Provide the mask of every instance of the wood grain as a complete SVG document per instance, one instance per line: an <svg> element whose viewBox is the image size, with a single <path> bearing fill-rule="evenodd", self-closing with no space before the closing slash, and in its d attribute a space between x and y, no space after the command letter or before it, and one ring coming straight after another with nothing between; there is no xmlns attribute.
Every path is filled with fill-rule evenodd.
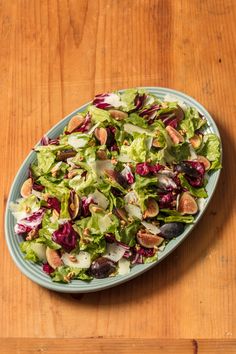
<svg viewBox="0 0 236 354"><path fill-rule="evenodd" d="M55 354L80 353L97 354L101 353L108 354L116 352L120 354L128 354L132 353L139 354L217 354L219 353L236 354L236 340L206 340L170 339L166 340L160 339L139 339L135 338L129 339L98 339L94 338L80 339L75 339L71 338L67 339L19 339L13 338L11 339L4 339L0 342L2 351L6 354L29 354L42 352L46 354Z"/></svg>
<svg viewBox="0 0 236 354"><path fill-rule="evenodd" d="M171 0L40 0L1 0L0 5L0 86L1 90L0 103L1 110L0 151L1 220L0 267L0 333L3 338L82 338L93 337L116 338L143 338L144 342L149 338L196 338L227 339L222 345L231 345L235 348L235 342L226 341L236 337L236 312L235 308L236 282L236 249L235 184L236 166L235 162L236 106L235 102L236 82L236 62L235 58L236 38L235 26L236 16L236 2L232 0ZM224 147L224 167L217 191L204 217L191 235L171 256L149 272L128 283L113 289L94 294L74 296L53 293L37 286L20 273L11 259L4 240L3 222L5 204L12 181L25 156L44 133L64 116L93 97L94 93L134 86L163 86L183 91L194 97L210 111L219 127ZM192 343L187 341L186 348L192 348ZM128 345L120 353L128 353ZM27 346L24 353L33 351ZM40 340L34 345L40 345ZM137 353L137 348L131 351ZM29 343L26 339L22 343Z"/></svg>

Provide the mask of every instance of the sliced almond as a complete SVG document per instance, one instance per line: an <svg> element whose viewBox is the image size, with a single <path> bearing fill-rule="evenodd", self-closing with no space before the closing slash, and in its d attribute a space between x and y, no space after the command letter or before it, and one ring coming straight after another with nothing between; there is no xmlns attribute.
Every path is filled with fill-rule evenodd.
<svg viewBox="0 0 236 354"><path fill-rule="evenodd" d="M48 247L46 249L46 255L47 261L52 268L55 269L63 264L61 259L57 251Z"/></svg>
<svg viewBox="0 0 236 354"><path fill-rule="evenodd" d="M32 178L28 178L23 184L20 191L21 195L23 198L27 198L30 194L31 196L33 184Z"/></svg>
<svg viewBox="0 0 236 354"><path fill-rule="evenodd" d="M100 143L101 145L105 145L107 141L108 136L107 131L105 128L96 128L94 132L95 136Z"/></svg>
<svg viewBox="0 0 236 354"><path fill-rule="evenodd" d="M166 129L171 139L174 143L175 144L177 144L184 141L184 138L183 137L177 130L170 126L167 126Z"/></svg>
<svg viewBox="0 0 236 354"><path fill-rule="evenodd" d="M115 119L119 121L120 121L128 117L128 114L125 112L118 110L114 109L110 109L112 110L109 110L110 115Z"/></svg>
<svg viewBox="0 0 236 354"><path fill-rule="evenodd" d="M155 199L151 198L149 198L146 203L146 207L147 207L144 213L144 218L153 217L157 216L159 212L159 208L158 204Z"/></svg>
<svg viewBox="0 0 236 354"><path fill-rule="evenodd" d="M184 192L181 196L179 200L178 211L183 215L190 214L188 215L193 215L197 213L198 211L198 206L196 201L189 192Z"/></svg>
<svg viewBox="0 0 236 354"><path fill-rule="evenodd" d="M137 239L140 245L147 248L152 248L155 246L159 246L164 240L165 239L157 235L154 235L150 233L145 230L140 230L137 234Z"/></svg>
<svg viewBox="0 0 236 354"><path fill-rule="evenodd" d="M202 163L204 166L206 171L210 169L211 165L210 161L205 157L200 155L197 156L197 161Z"/></svg>
<svg viewBox="0 0 236 354"><path fill-rule="evenodd" d="M74 116L73 116L69 122L68 124L67 131L70 133L74 131L76 129L80 127L83 123L85 119L82 115L78 114Z"/></svg>

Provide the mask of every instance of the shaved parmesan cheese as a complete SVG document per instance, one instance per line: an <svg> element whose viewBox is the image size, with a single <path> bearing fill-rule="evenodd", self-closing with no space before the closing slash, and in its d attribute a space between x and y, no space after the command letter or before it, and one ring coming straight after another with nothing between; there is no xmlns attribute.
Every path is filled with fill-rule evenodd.
<svg viewBox="0 0 236 354"><path fill-rule="evenodd" d="M118 274L121 275L125 275L129 273L130 273L130 261L124 258L121 258L118 263Z"/></svg>
<svg viewBox="0 0 236 354"><path fill-rule="evenodd" d="M143 221L141 222L144 227L153 234L156 235L160 233L160 229L156 226L152 224L145 221Z"/></svg>
<svg viewBox="0 0 236 354"><path fill-rule="evenodd" d="M153 135L152 132L146 129L134 125L129 123L125 123L124 125L124 129L127 133L131 134L135 132L142 134Z"/></svg>
<svg viewBox="0 0 236 354"><path fill-rule="evenodd" d="M38 243L31 243L31 248L35 253L39 259L39 260L43 262L47 262L46 253L46 246L44 244Z"/></svg>
<svg viewBox="0 0 236 354"><path fill-rule="evenodd" d="M81 148L87 145L88 141L88 138L86 137L81 136L81 138L78 134L77 136L72 135L70 136L69 136L68 140L68 144L70 145L76 149Z"/></svg>
<svg viewBox="0 0 236 354"><path fill-rule="evenodd" d="M62 260L64 264L70 267L85 269L89 268L91 264L91 257L89 253L84 251L80 251L78 255L72 255L68 253L64 253L62 256ZM73 260L72 262L72 260L74 256L75 261Z"/></svg>
<svg viewBox="0 0 236 354"><path fill-rule="evenodd" d="M127 204L126 206L125 204L125 209L127 212L129 216L129 217L133 217L141 220L142 218L142 213L140 207L136 206L138 205L131 204Z"/></svg>
<svg viewBox="0 0 236 354"><path fill-rule="evenodd" d="M118 262L123 256L126 251L122 246L120 246L116 243L108 243L107 246L106 253L102 256L113 261L114 262Z"/></svg>
<svg viewBox="0 0 236 354"><path fill-rule="evenodd" d="M109 203L108 199L100 192L101 191L95 190L95 192L91 194L90 193L88 197L91 197L97 205L101 207L105 210L106 210L109 204Z"/></svg>

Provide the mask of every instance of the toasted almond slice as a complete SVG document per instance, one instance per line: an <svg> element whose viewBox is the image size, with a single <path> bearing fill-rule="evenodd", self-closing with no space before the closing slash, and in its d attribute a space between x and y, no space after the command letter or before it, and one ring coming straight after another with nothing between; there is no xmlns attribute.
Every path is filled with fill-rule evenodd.
<svg viewBox="0 0 236 354"><path fill-rule="evenodd" d="M118 110L114 109L110 109L112 110L109 110L110 115L115 119L119 121L120 121L128 117L128 114L125 112Z"/></svg>
<svg viewBox="0 0 236 354"><path fill-rule="evenodd" d="M33 183L32 178L28 178L23 184L21 188L21 191L20 192L22 197L27 198L30 194L31 196L32 190Z"/></svg>
<svg viewBox="0 0 236 354"><path fill-rule="evenodd" d="M46 258L50 266L54 269L55 269L63 264L61 259L57 251L48 247L46 249Z"/></svg>
<svg viewBox="0 0 236 354"><path fill-rule="evenodd" d="M69 122L68 124L67 131L70 133L74 131L75 129L80 127L83 123L85 119L82 115L78 114L74 116L73 116Z"/></svg>
<svg viewBox="0 0 236 354"><path fill-rule="evenodd" d="M167 126L166 129L170 137L174 143L175 144L177 144L184 141L184 138L183 137L177 130L170 126Z"/></svg>

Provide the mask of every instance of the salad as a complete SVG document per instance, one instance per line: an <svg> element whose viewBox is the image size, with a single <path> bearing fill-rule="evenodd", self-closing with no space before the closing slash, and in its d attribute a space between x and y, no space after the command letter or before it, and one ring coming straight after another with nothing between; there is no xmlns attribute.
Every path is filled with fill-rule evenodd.
<svg viewBox="0 0 236 354"><path fill-rule="evenodd" d="M221 151L220 140L215 134L207 133L207 120L193 107L187 106L174 97L167 97L163 100L143 89L130 89L120 92L105 93L96 96L83 112L79 112L72 117L60 135L53 139L44 136L40 144L34 148L37 159L29 166L29 176L21 187L21 198L10 206L16 220L15 229L16 236L21 238L20 248L26 260L41 264L43 270L56 282L68 283L74 279L89 281L93 279L127 274L134 265L156 261L168 242L182 234L187 224L193 223L207 195L206 187L210 174L221 167Z"/></svg>

